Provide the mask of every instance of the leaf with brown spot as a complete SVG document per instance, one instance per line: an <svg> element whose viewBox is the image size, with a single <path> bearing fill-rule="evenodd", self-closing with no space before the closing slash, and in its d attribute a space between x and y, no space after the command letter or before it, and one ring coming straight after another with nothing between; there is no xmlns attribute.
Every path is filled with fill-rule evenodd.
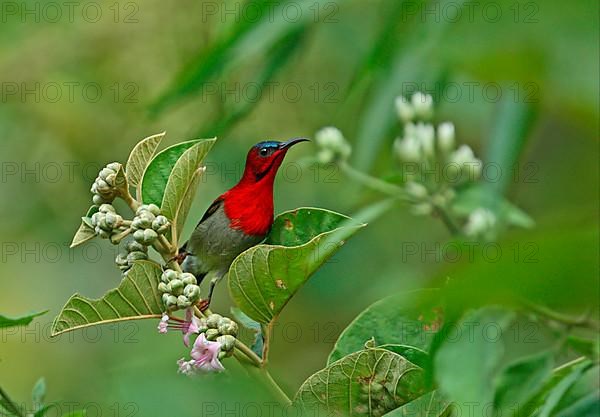
<svg viewBox="0 0 600 417"><path fill-rule="evenodd" d="M313 208L301 208L290 212L283 213L276 218L271 231L264 244L257 245L240 254L233 262L229 271L229 286L230 294L242 311L257 322L264 324L272 322L293 296L318 268L330 258L340 247L339 242L349 238L366 225L329 210ZM292 224L292 229L286 226Z"/></svg>

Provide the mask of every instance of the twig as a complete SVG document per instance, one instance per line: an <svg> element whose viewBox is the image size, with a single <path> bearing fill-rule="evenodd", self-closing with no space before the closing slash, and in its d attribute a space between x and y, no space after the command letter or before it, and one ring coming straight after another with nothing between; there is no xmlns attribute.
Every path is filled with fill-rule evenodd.
<svg viewBox="0 0 600 417"><path fill-rule="evenodd" d="M4 403L3 405L9 413L11 413L19 417L25 417L22 411L8 396L4 390L0 387L0 397L4 399Z"/></svg>
<svg viewBox="0 0 600 417"><path fill-rule="evenodd" d="M235 348L237 349L244 354L247 358L251 360L254 366L258 367L262 367L263 366L263 362L260 357L245 344L239 340L237 338L235 341Z"/></svg>
<svg viewBox="0 0 600 417"><path fill-rule="evenodd" d="M589 313L585 314L580 317L574 317L562 314L544 306L526 301L524 301L525 306L537 314L545 317L550 320L572 327L586 327L595 330L600 330L600 323L594 321L589 318Z"/></svg>
<svg viewBox="0 0 600 417"><path fill-rule="evenodd" d="M124 201L125 201L134 213L136 212L141 205L139 202L132 197L128 190L127 191L127 192L123 194L124 193L119 193Z"/></svg>
<svg viewBox="0 0 600 417"><path fill-rule="evenodd" d="M404 189L395 185L371 176L355 169L346 162L340 162L339 165L342 171L351 178L364 185L372 189L395 197L399 197L403 199L407 199Z"/></svg>
<svg viewBox="0 0 600 417"><path fill-rule="evenodd" d="M434 204L434 213L437 214L440 219L448 229L452 236L460 235L460 228L456 224L448 212L442 207Z"/></svg>

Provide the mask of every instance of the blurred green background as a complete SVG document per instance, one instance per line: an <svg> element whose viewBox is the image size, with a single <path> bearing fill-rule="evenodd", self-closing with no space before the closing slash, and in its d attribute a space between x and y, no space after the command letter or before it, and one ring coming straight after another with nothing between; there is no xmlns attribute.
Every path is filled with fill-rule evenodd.
<svg viewBox="0 0 600 417"><path fill-rule="evenodd" d="M507 235L505 239L540 244L540 263L535 266L539 286L524 289L540 293L544 300L575 312L583 303L598 304L598 180L599 6L597 1L481 1L458 17L453 14L461 2L418 2L347 0L267 3L228 1L181 1L169 4L153 0L142 2L73 2L73 9L59 2L2 2L0 33L0 151L2 166L0 209L1 265L0 313L11 315L47 309L51 311L27 328L1 333L0 383L16 399L26 399L36 378L46 376L49 400L101 405L101 415L188 415L196 403L228 404L230 411L264 395L242 372L191 381L177 374L175 361L187 353L175 335L158 337L154 321L102 327L49 340L51 319L74 291L95 298L117 285L120 275L113 262L115 250L103 241L69 251L68 244L91 200L89 188L99 168L114 159L124 162L132 145L145 136L167 130L167 143L198 137L220 136L208 160L210 168L190 214L186 235L213 199L237 181L248 147L261 140L308 136L327 124L339 127L354 146L352 159L358 168L384 178L395 171L390 145L400 130L394 119L393 97L420 89L431 93L436 103L436 121L453 120L460 142L468 143L483 157L503 102L526 106L532 115L524 144L518 162L533 181L511 178L506 195L536 220L536 230ZM312 373L322 368L339 332L366 306L391 292L425 287L454 270L454 277L492 274L493 279L527 276L530 267L508 262L486 268L449 264L432 256L404 256L402 243L413 242L430 248L449 240L448 232L435 220L413 216L400 207L375 220L320 270L288 305L275 331L271 362L273 375L290 395ZM301 206L324 207L351 215L380 197L361 189L333 168L321 169L306 161L314 152L313 144L293 148L276 182L276 212ZM215 310L227 311L230 304L224 284L216 294ZM482 298L481 286L465 297ZM545 275L551 284L543 288Z"/></svg>

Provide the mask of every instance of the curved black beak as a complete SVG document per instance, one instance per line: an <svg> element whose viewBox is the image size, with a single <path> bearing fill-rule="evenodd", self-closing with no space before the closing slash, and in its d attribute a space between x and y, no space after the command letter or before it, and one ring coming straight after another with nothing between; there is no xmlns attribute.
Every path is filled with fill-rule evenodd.
<svg viewBox="0 0 600 417"><path fill-rule="evenodd" d="M307 138L293 138L285 142L280 143L278 149L280 150L287 149L296 144L302 142L309 141L309 139Z"/></svg>

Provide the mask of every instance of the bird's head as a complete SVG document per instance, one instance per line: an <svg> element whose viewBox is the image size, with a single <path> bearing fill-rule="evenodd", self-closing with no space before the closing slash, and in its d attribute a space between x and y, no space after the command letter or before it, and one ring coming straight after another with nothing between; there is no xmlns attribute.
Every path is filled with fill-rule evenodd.
<svg viewBox="0 0 600 417"><path fill-rule="evenodd" d="M266 141L260 142L253 146L248 153L246 163L243 179L249 182L258 182L264 179L273 179L287 152L292 146L301 142L308 141L306 138L294 138L285 142L271 141Z"/></svg>

